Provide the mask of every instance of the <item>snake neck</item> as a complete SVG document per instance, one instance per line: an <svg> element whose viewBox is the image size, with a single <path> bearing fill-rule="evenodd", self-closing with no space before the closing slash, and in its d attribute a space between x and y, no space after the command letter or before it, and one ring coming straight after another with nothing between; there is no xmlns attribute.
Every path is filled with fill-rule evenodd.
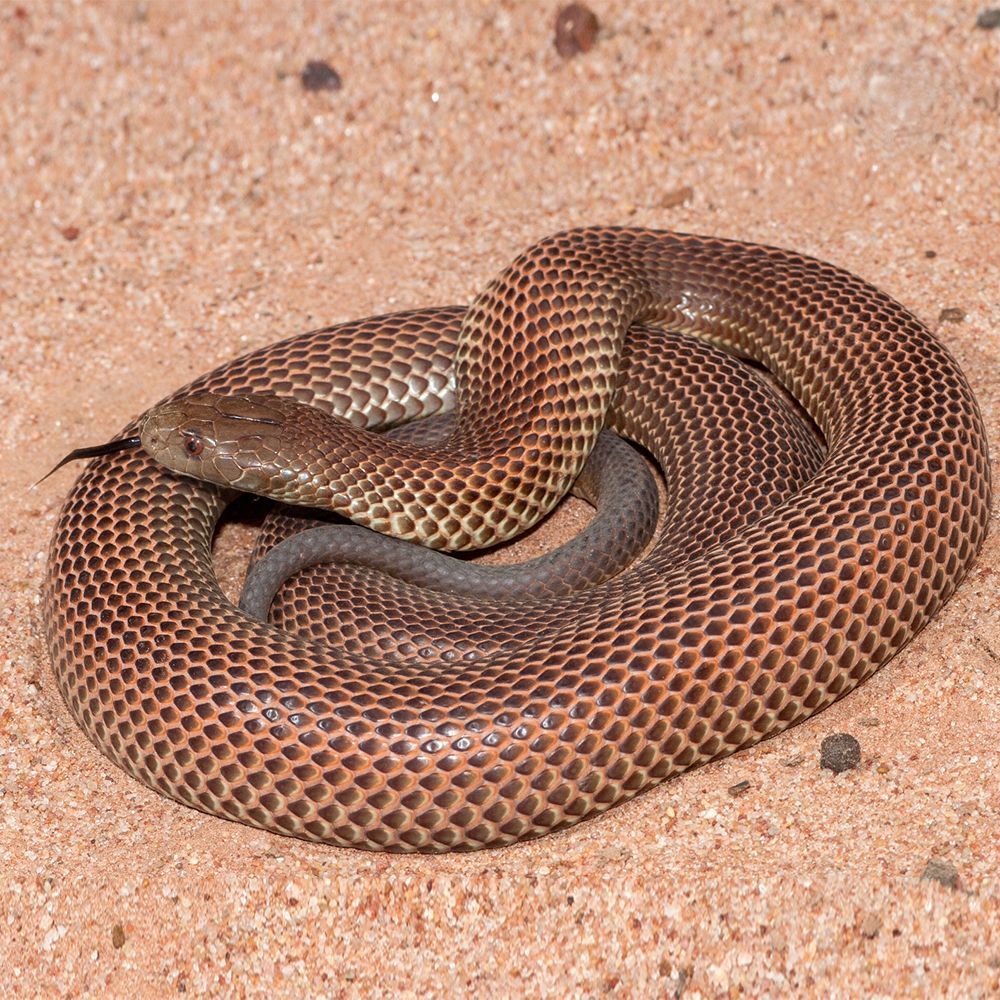
<svg viewBox="0 0 1000 1000"><path fill-rule="evenodd" d="M517 536L546 514L573 484L591 450L568 447L541 422L486 435L472 421L433 447L397 440L352 425L315 408L292 403L286 420L269 448L258 440L254 462L233 485L290 504L328 509L373 530L441 550L457 551L481 549ZM603 414L581 416L580 423L596 441Z"/></svg>

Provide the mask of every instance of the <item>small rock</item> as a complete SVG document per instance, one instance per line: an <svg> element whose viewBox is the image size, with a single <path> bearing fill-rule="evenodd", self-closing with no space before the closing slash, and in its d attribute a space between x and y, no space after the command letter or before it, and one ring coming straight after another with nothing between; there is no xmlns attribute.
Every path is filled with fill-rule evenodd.
<svg viewBox="0 0 1000 1000"><path fill-rule="evenodd" d="M599 25L596 15L582 3L572 3L560 10L556 16L554 44L559 55L565 59L587 52L593 47Z"/></svg>
<svg viewBox="0 0 1000 1000"><path fill-rule="evenodd" d="M958 885L958 872L954 865L947 861L933 858L927 862L921 880L933 880L950 889L956 889Z"/></svg>
<svg viewBox="0 0 1000 1000"><path fill-rule="evenodd" d="M115 949L121 949L125 943L126 937L124 930L121 924L117 923L113 925L111 933L112 944Z"/></svg>
<svg viewBox="0 0 1000 1000"><path fill-rule="evenodd" d="M983 10L979 13L976 19L976 27L985 30L991 30L1000 27L1000 8L991 8Z"/></svg>
<svg viewBox="0 0 1000 1000"><path fill-rule="evenodd" d="M821 748L820 767L838 773L859 767L861 759L861 750L860 745L856 738L846 733L840 733L829 736L822 741Z"/></svg>
<svg viewBox="0 0 1000 1000"><path fill-rule="evenodd" d="M929 259L933 259L937 257L937 252L933 250L929 249L924 251L925 258Z"/></svg>
<svg viewBox="0 0 1000 1000"><path fill-rule="evenodd" d="M61 235L68 241L74 241L79 237L81 232L79 227L71 225L63 228L61 231Z"/></svg>
<svg viewBox="0 0 1000 1000"><path fill-rule="evenodd" d="M306 91L315 92L326 90L331 91L341 90L342 80L338 73L327 62L320 60L309 61L300 75L301 84Z"/></svg>
<svg viewBox="0 0 1000 1000"><path fill-rule="evenodd" d="M881 929L882 925L882 919L877 914L868 912L860 922L858 926L859 933L865 938L872 939L876 937Z"/></svg>
<svg viewBox="0 0 1000 1000"><path fill-rule="evenodd" d="M694 190L692 186L685 186L666 193L660 200L660 207L665 208L673 208L690 202L694 196Z"/></svg>
<svg viewBox="0 0 1000 1000"><path fill-rule="evenodd" d="M861 716L857 721L859 725L872 728L880 725L880 722L878 718L873 716Z"/></svg>
<svg viewBox="0 0 1000 1000"><path fill-rule="evenodd" d="M939 322L956 323L962 323L966 317L966 313L961 308L953 307L948 307L941 310L938 318Z"/></svg>
<svg viewBox="0 0 1000 1000"><path fill-rule="evenodd" d="M728 788L728 794L733 797L737 797L743 794L751 787L751 783L747 779L733 785Z"/></svg>

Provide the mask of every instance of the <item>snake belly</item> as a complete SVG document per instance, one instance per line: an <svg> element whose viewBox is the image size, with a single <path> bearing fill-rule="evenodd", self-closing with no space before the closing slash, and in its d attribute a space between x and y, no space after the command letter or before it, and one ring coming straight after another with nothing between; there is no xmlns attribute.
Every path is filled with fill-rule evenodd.
<svg viewBox="0 0 1000 1000"><path fill-rule="evenodd" d="M484 657L390 662L359 649L340 649L249 619L224 598L212 570L211 535L232 493L164 470L139 452L94 460L72 489L56 526L43 597L49 647L60 691L87 736L114 761L155 790L204 811L306 839L374 849L440 851L506 844L573 824L686 769L777 734L854 688L911 639L952 593L984 540L990 489L985 431L970 389L953 358L928 330L898 303L847 271L786 250L703 237L638 230L590 229L552 236L518 259L474 318L500 346L505 314L527 289L535 323L572 325L600 296L612 296L599 325L600 395L614 401L607 425L645 448L662 465L668 485L679 454L665 411L668 386L654 346L635 359L624 327L639 320L686 332L766 366L816 423L828 446L821 466L800 488L693 552L656 542L639 565L602 585L531 609L531 628L516 629ZM504 371L459 344L463 312L441 308L366 320L292 338L227 364L179 392L266 392L295 397L370 429L431 415L450 405L455 354L464 373L489 373L476 403L486 405ZM711 395L722 362L712 362L694 389ZM748 462L747 479L770 477L757 454ZM622 344L613 378L606 369L611 342ZM582 421L596 434L601 421L588 409ZM479 414L474 437L485 433L490 417Z"/></svg>

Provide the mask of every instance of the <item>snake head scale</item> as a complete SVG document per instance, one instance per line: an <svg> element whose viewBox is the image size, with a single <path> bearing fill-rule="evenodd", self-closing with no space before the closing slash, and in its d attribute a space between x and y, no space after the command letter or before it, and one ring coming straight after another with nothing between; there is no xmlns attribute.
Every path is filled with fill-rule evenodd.
<svg viewBox="0 0 1000 1000"><path fill-rule="evenodd" d="M283 485L309 473L304 463L288 462L290 428L298 425L302 414L315 414L330 422L334 419L304 404L272 396L201 393L172 400L154 407L142 419L139 431L140 444L150 457L173 472L243 491L278 496Z"/></svg>

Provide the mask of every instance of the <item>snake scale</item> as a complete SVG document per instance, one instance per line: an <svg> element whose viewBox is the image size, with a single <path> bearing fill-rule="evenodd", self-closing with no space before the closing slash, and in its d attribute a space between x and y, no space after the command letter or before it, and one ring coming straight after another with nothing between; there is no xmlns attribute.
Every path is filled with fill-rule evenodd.
<svg viewBox="0 0 1000 1000"><path fill-rule="evenodd" d="M872 675L935 614L965 574L986 532L990 486L985 431L968 384L950 354L912 314L870 284L835 266L778 248L666 232L596 228L560 233L527 250L468 309L430 309L348 323L263 348L205 375L126 429L164 462L297 503L320 502L362 523L440 548L471 548L516 535L558 502L605 425L645 448L665 473L667 507L657 539L637 563L604 583L565 596L474 605L444 594L420 596L403 582L358 583L325 598L306 580L323 613L290 605L306 626L344 612L339 643L245 616L222 595L212 566L211 537L234 491L169 470L137 448L93 460L71 490L55 529L43 596L48 642L60 691L82 729L107 756L150 787L189 806L277 832L332 844L396 851L444 851L506 844L574 824L688 768L746 747L810 716ZM766 367L816 424L827 448L811 465L807 435L782 439L775 417L758 418L777 398L758 377L740 375L733 353ZM240 393L256 397L238 449L216 453L197 415ZM440 448L389 442L373 432L457 405L456 428ZM804 474L789 471L799 455L808 459ZM750 426L751 444L735 441Z"/></svg>
<svg viewBox="0 0 1000 1000"><path fill-rule="evenodd" d="M264 521L243 586L239 607L266 622L276 594L304 569L320 565L367 567L423 588L474 598L489 598L501 602L515 594L520 602L529 597L551 598L600 584L628 567L651 539L657 526L658 494L655 477L640 454L612 432L603 431L570 492L595 508L596 516L585 528L559 548L523 563L497 566L463 560L357 526L298 516L287 508L275 507ZM454 422L453 412L443 416L404 424L387 433L423 444L436 444ZM305 607L318 609L321 622L338 627L342 620L323 603L308 596ZM326 591L354 589L349 581L328 581ZM325 637L342 646L343 630L330 632Z"/></svg>

